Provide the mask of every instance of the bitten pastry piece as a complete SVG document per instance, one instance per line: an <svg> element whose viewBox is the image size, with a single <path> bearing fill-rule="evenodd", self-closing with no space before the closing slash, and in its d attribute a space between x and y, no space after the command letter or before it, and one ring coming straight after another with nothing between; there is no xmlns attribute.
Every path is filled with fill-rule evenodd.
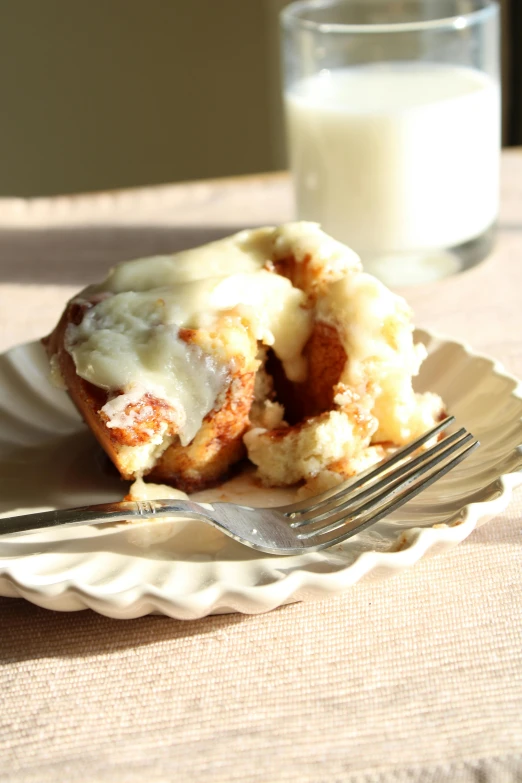
<svg viewBox="0 0 522 783"><path fill-rule="evenodd" d="M71 301L53 333L45 340L54 376L59 376L84 418L124 478L148 477L191 492L220 481L246 455L258 466L259 478L270 486L319 481L321 474L348 476L382 452L381 443L400 445L430 427L442 411L442 402L434 395L415 396L411 384L424 356L424 348L413 344L411 314L404 301L362 270L358 257L348 248L327 236L314 223L292 223L280 227L249 230L190 251L128 262L113 269L103 283L89 287Z"/></svg>
<svg viewBox="0 0 522 783"><path fill-rule="evenodd" d="M290 484L302 479L309 481L325 470L348 477L383 457L382 449L373 448L377 443L390 447L403 445L429 429L443 414L442 400L435 394L415 394L411 379L417 374L425 354L424 346L414 344L410 310L403 299L390 292L381 282L359 270L342 275L337 279L330 273L327 259L324 265L325 274L313 280L314 289L305 283L305 290L314 298L314 327L304 351L308 366L307 384L292 384L292 394L301 404L301 419L291 426L269 429L253 428L244 436L250 459L256 464L265 483L273 485Z"/></svg>

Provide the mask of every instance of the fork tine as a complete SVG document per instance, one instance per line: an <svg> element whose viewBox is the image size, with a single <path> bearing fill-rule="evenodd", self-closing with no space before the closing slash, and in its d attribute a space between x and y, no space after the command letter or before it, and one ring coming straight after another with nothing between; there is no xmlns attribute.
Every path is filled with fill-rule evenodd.
<svg viewBox="0 0 522 783"><path fill-rule="evenodd" d="M333 532L339 536L342 528L344 538L365 527L374 523L400 506L443 476L480 444L468 433L466 437L446 450L441 454L432 455L430 460L418 468L405 479L399 479L390 493L389 488L384 488L378 495L354 510L347 518L346 513L337 515L328 524L318 528L298 534L298 538L304 541ZM455 454L460 448L460 451L447 463L447 458ZM442 464L443 465L426 477L435 467ZM330 541L330 537L325 540Z"/></svg>
<svg viewBox="0 0 522 783"><path fill-rule="evenodd" d="M430 476L411 487L401 495L379 509L374 513L362 520L351 520L340 528L336 529L337 534L323 540L317 548L323 549L341 543L367 527L374 524L391 513L441 478L450 471L480 445L477 440L470 444L459 454Z"/></svg>
<svg viewBox="0 0 522 783"><path fill-rule="evenodd" d="M378 481L374 481L367 487L365 483L361 490L355 493L351 490L344 490L332 497L320 507L320 513L307 512L301 515L291 523L291 527L298 528L317 523L327 519L332 520L332 513L346 512L353 506L359 506L363 499L368 498L386 488L390 491L401 481L413 473L415 468L430 460L439 453L451 453L449 446L454 446L453 451L456 451L467 437L468 441L471 437L463 427L459 430L436 444L416 457L401 464L393 471L389 471Z"/></svg>
<svg viewBox="0 0 522 783"><path fill-rule="evenodd" d="M319 508L325 504L334 496L338 497L341 492L350 492L362 485L377 478L392 467L418 449L427 442L448 428L455 420L455 416L449 416L414 441L402 447L391 456L370 467L358 474L356 478L350 479L338 486L313 497L293 504L276 509L287 516L299 513L305 513Z"/></svg>

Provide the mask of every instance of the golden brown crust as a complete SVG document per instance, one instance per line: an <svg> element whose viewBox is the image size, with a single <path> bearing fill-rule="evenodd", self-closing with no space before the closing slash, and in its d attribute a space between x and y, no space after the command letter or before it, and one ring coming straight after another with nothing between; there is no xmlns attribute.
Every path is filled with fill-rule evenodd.
<svg viewBox="0 0 522 783"><path fill-rule="evenodd" d="M313 264L313 260L310 255L306 255L299 263L293 256L289 256L270 262L270 268L278 274L289 279L293 286L306 292L313 298L315 290L321 286L325 278L325 272L323 268L317 264Z"/></svg>
<svg viewBox="0 0 522 783"><path fill-rule="evenodd" d="M347 358L338 333L334 326L316 320L311 335L304 349L304 355L307 361L307 379L305 383L293 383L286 378L280 361L271 351L267 364L267 370L273 377L277 400L282 403L285 409L285 419L291 424L295 424L308 417L319 415L333 408L335 390L344 368Z"/></svg>
<svg viewBox="0 0 522 783"><path fill-rule="evenodd" d="M254 394L255 372L249 372L234 378L227 389L224 402L219 409L211 412L206 416L200 429L191 443L183 447L178 440L166 450L148 476L151 480L169 483L189 493L216 483L225 478L232 466L244 457L246 453L242 438L249 426L249 416Z"/></svg>
<svg viewBox="0 0 522 783"><path fill-rule="evenodd" d="M335 389L339 381L347 360L347 356L336 328L323 322L317 321L314 325L313 331L308 341L304 351L308 366L308 372L306 385L302 384L306 401L305 410L305 415L310 416L333 409Z"/></svg>

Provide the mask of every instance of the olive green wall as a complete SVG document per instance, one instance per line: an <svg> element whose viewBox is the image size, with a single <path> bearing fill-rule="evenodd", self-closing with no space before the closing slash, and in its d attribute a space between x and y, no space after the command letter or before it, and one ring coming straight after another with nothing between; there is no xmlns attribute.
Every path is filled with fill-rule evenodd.
<svg viewBox="0 0 522 783"><path fill-rule="evenodd" d="M283 167L286 161L279 89L278 11L290 0L0 0L0 151L0 195L38 195L105 189L272 170ZM512 4L521 0L501 0L504 13L504 76L513 76L508 42L513 33ZM519 113L513 111L516 94L503 93L505 117L521 118L522 80L511 78L517 88Z"/></svg>
<svg viewBox="0 0 522 783"><path fill-rule="evenodd" d="M277 10L285 3L281 0L3 0L0 4L0 53L1 95L0 148L3 152L0 170L0 195L33 195L112 188L277 169L284 159L277 92L277 67L272 58L277 54Z"/></svg>

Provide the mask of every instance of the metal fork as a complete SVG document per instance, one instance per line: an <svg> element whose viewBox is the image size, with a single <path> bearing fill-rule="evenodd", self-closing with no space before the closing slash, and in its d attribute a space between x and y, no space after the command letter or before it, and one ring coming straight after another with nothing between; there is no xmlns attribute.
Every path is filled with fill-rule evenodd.
<svg viewBox="0 0 522 783"><path fill-rule="evenodd" d="M396 452L392 456L333 489L295 504L274 508L256 508L228 503L199 503L189 500L127 501L45 512L0 519L0 535L29 533L39 529L75 525L111 523L137 518L145 519L178 516L206 521L245 546L271 554L291 555L320 550L340 543L389 514L447 473L480 444L463 428L416 454L419 449L454 423L453 416L447 418L421 437Z"/></svg>

